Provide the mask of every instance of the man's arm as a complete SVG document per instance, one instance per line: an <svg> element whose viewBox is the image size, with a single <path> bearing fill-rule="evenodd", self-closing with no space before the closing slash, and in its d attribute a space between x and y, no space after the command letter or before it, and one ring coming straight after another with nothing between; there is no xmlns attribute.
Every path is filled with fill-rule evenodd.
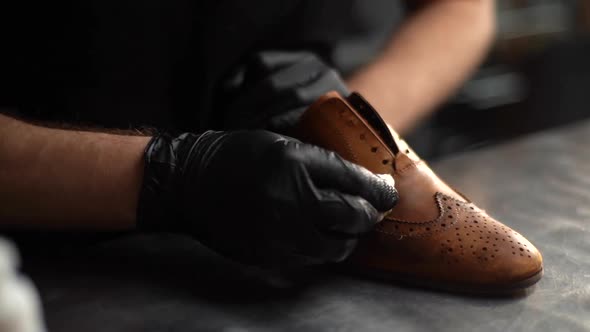
<svg viewBox="0 0 590 332"><path fill-rule="evenodd" d="M179 232L189 234L220 254L245 263L267 265L305 264L343 261L354 249L359 235L371 231L384 212L390 210L398 200L393 184L327 150L264 130L223 132L185 133L176 136L161 132L154 138L115 135L89 132L60 130L34 126L0 115L0 227L16 226L20 227L117 230L137 228L141 230ZM248 223L235 215L248 215Z"/></svg>
<svg viewBox="0 0 590 332"><path fill-rule="evenodd" d="M133 228L135 224L137 203L143 171L143 151L150 138L138 136L125 136L91 132L54 129L31 125L0 114L0 226L64 228L86 228L108 230L120 230Z"/></svg>
<svg viewBox="0 0 590 332"><path fill-rule="evenodd" d="M375 61L352 76L347 82L351 90L360 92L378 109L385 120L401 133L405 133L412 129L424 116L431 112L457 89L484 57L493 39L495 30L495 8L493 0L441 0L430 1L411 18L390 41L388 45Z"/></svg>

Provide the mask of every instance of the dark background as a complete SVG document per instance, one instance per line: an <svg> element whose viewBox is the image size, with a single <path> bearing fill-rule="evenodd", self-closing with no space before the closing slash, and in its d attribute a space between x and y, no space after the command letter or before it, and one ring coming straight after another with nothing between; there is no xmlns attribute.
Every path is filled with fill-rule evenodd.
<svg viewBox="0 0 590 332"><path fill-rule="evenodd" d="M495 144L525 134L571 123L587 118L590 114L588 104L590 88L590 0L498 0L498 34L496 43L484 64L453 98L412 135L408 139L413 147L426 159L436 159L449 154Z"/></svg>

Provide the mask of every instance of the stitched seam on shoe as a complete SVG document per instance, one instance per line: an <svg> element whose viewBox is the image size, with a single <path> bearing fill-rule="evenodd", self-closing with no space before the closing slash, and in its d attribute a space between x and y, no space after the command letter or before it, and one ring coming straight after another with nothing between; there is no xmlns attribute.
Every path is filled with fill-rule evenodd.
<svg viewBox="0 0 590 332"><path fill-rule="evenodd" d="M375 231L388 236L393 236L401 240L401 239L406 238L421 238L429 236L435 234L452 230L452 227L450 227L445 229L441 228L436 228L438 229L428 231L422 234L415 235L409 234L402 234L380 230L375 230ZM449 224L450 226L455 225L458 221L453 222L455 223Z"/></svg>
<svg viewBox="0 0 590 332"><path fill-rule="evenodd" d="M350 155L352 160L349 161L359 164L358 163L358 157L352 148L352 147L346 137L342 132L337 126L331 126L332 131L338 136L343 138L339 141L344 142L346 150ZM324 118L324 120L328 122L328 123L332 123L333 121L327 117L327 115L323 112L319 112L320 116Z"/></svg>
<svg viewBox="0 0 590 332"><path fill-rule="evenodd" d="M415 161L410 159L412 163L399 170L396 170L396 169L392 167L393 171L392 173L393 175L398 174L400 175L406 171L411 168L417 168L417 166L421 163L423 163L423 160L419 159L421 160ZM378 138L374 137L374 135L370 130L369 133L371 133L371 138L376 141L375 143L379 145L382 145ZM374 146L375 145L371 144L365 139L364 142L369 148L373 148ZM393 163L396 158L394 154L392 157L392 165Z"/></svg>
<svg viewBox="0 0 590 332"><path fill-rule="evenodd" d="M438 197L439 195L458 203L460 203L460 207L456 207L453 209L460 209L466 212L471 213L476 213L477 211L486 212L480 209L472 210L465 206L465 205L469 206L474 204L458 200L441 192L437 192L435 195L435 201L439 210L439 216L435 219L427 221L412 221L400 219L384 217L383 221L387 221L397 223L408 224L421 225L425 225L429 224L434 223L440 219L445 210L442 206L443 204Z"/></svg>
<svg viewBox="0 0 590 332"><path fill-rule="evenodd" d="M369 148L371 149L377 145L383 146L383 144L375 135L370 129L369 132L369 133L372 140L373 140L375 144L370 144L367 139L364 140L364 144ZM392 158L391 163L393 164L396 156L389 153L387 154L390 154L390 158ZM385 146L386 150L390 150L386 147ZM395 169L394 172L395 174Z"/></svg>
<svg viewBox="0 0 590 332"><path fill-rule="evenodd" d="M376 145L383 145L383 144L376 135L371 129L368 124L366 125L369 133L371 137L375 144L370 144L366 138L363 143L369 148L373 148ZM411 160L411 164L407 166L400 170L396 170L392 167L393 171L392 174L401 174L408 169L413 167L417 167L421 163L424 161L422 160L415 161L410 159ZM348 150L355 158L355 162L358 162L358 159L352 149L348 141L344 140L346 144ZM388 153L392 159L391 162L393 164L396 157L393 153ZM339 129L335 127L334 130L336 130L340 136L344 138L345 136L341 133ZM390 148L385 147L387 151ZM324 116L323 112L321 115Z"/></svg>
<svg viewBox="0 0 590 332"><path fill-rule="evenodd" d="M439 192L437 192L434 198L439 211L439 215L435 219L426 221L417 221L419 222L406 220L385 217L383 221L406 224L421 225L428 225L434 223L435 223L441 219L444 214L444 209L442 206L442 204L439 199L438 196L443 194Z"/></svg>
<svg viewBox="0 0 590 332"><path fill-rule="evenodd" d="M358 163L358 156L354 152L348 140L346 140L346 138L344 134L336 127L333 128L333 129L336 134L342 138L342 140L341 141L345 143L345 147L347 151L351 157L352 160L349 160L355 163Z"/></svg>
<svg viewBox="0 0 590 332"><path fill-rule="evenodd" d="M406 172L407 171L411 168L417 168L417 166L421 163L423 163L423 160L418 160L420 161L412 161L411 164L410 164L406 166L401 169L397 170L394 171L394 174L398 174L401 175L401 174Z"/></svg>
<svg viewBox="0 0 590 332"><path fill-rule="evenodd" d="M465 212L473 212L464 205L471 205L471 204L463 202L437 191L436 196L435 196L440 215L434 220L423 222L412 222L404 220L386 218L383 222L387 221L388 222L409 225L414 225L418 227L422 227L429 226L433 224L440 223L446 215L452 214L454 218L452 222L449 223L449 227L444 229L440 228L428 231L422 234L413 235L411 234L403 234L387 231L380 229L375 229L376 232L390 236L394 236L400 239L407 237L410 238L419 238L442 232L451 230L452 226L459 222L458 214L457 210L461 210ZM460 207L455 207L452 211L447 213L443 206L441 196L455 202L460 203Z"/></svg>

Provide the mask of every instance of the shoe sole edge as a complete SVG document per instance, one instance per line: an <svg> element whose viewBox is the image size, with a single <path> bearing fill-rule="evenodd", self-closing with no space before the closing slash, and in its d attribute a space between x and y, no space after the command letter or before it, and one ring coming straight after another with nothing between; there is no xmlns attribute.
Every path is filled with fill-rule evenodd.
<svg viewBox="0 0 590 332"><path fill-rule="evenodd" d="M389 273L383 270L371 269L366 268L362 270L347 268L348 272L361 276L389 282L394 281L404 286L429 289L439 291L478 296L512 296L525 295L529 289L540 281L544 273L544 267L527 278L509 283L501 284L483 284L455 283L441 282L433 280L421 279L415 276Z"/></svg>

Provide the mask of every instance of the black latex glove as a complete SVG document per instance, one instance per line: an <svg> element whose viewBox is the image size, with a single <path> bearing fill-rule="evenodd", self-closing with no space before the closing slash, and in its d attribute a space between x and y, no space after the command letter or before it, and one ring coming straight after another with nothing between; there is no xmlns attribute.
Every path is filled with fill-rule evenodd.
<svg viewBox="0 0 590 332"><path fill-rule="evenodd" d="M138 223L141 229L185 232L192 235L208 247L234 260L259 265L292 265L341 261L351 253L355 246L359 235L368 231L380 220L380 211L391 210L397 199L397 191L385 181L363 168L346 161L334 153L290 138L266 131L209 132L199 135L187 133L176 137L160 135L151 140L146 149L144 182L139 204Z"/></svg>
<svg viewBox="0 0 590 332"><path fill-rule="evenodd" d="M291 133L291 129L295 127L300 117L306 108L324 94L333 90L337 91L342 95L348 95L349 91L339 73L329 66L313 53L307 52L263 51L252 54L244 63L240 64L228 78L224 81L220 90L219 104L215 107L223 117L221 121L223 128L232 129L265 129L287 135Z"/></svg>

